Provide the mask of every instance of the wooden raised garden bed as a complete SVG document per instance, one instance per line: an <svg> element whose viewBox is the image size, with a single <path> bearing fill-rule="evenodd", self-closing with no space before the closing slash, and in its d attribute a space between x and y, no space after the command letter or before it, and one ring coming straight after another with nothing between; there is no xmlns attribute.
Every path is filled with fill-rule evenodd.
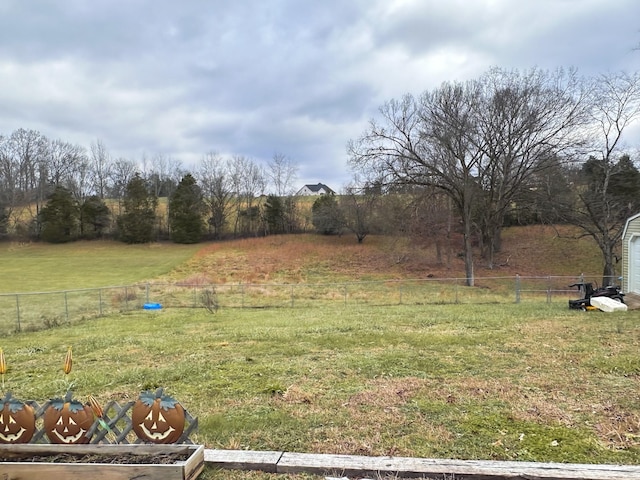
<svg viewBox="0 0 640 480"><path fill-rule="evenodd" d="M41 480L45 478L72 480L98 479L103 480L129 480L133 478L161 478L165 480L195 480L204 467L204 445L77 445L15 444L13 445L0 445L0 477L4 480Z"/></svg>

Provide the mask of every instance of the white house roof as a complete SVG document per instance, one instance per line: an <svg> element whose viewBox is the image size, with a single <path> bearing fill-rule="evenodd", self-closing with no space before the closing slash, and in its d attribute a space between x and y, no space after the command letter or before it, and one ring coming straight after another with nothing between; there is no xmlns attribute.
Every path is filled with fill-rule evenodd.
<svg viewBox="0 0 640 480"><path fill-rule="evenodd" d="M335 193L331 188L326 185L322 183L317 183L319 184L307 184L303 186L303 190L305 188L314 193L316 193L322 190L326 191L328 193Z"/></svg>

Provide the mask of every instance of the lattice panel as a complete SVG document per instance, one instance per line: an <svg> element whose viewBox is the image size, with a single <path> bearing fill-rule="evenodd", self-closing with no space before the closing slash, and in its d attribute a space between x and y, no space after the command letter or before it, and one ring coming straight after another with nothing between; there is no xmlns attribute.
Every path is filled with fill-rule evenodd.
<svg viewBox="0 0 640 480"><path fill-rule="evenodd" d="M86 435L90 437L90 444L136 444L145 443L137 437L133 429L130 412L136 401L130 401L122 405L115 401L110 401L104 408L103 420L111 431L105 429L96 418ZM36 416L36 431L30 443L50 443L45 433L43 422L44 413L50 405L49 400L40 405L35 401L26 401L33 408ZM194 417L185 409L185 425L183 433L176 443L181 444L194 444L189 437L197 432L198 418Z"/></svg>

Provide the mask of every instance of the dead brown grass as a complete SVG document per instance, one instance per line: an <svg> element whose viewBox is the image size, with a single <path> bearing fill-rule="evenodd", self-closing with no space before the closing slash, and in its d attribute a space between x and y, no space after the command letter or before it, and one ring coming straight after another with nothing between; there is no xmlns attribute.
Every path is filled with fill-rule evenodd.
<svg viewBox="0 0 640 480"><path fill-rule="evenodd" d="M630 447L640 445L640 417L637 412L627 412L621 409L611 402L608 402L604 405L596 405L592 407L598 409L603 413L605 420L596 424L595 428L600 438L605 444L611 448L621 449Z"/></svg>
<svg viewBox="0 0 640 480"><path fill-rule="evenodd" d="M461 250L461 238L455 238L450 245L442 247L439 260L435 244L391 237L369 236L359 245L353 236L323 236L311 234L264 237L204 244L194 257L168 276L172 281L207 280L213 283L317 283L338 280L371 280L421 278L464 278L464 263L459 254ZM592 240L571 238L576 232L567 227L558 229L542 226L506 228L503 235L503 247L491 269L478 256L474 273L479 277L513 276L517 274L530 276L559 275L598 274L601 270L600 253Z"/></svg>

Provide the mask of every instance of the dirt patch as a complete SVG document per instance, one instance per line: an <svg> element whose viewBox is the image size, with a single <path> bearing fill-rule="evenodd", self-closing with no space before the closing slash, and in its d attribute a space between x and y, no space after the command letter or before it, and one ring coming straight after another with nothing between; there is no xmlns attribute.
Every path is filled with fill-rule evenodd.
<svg viewBox="0 0 640 480"><path fill-rule="evenodd" d="M421 379L408 377L399 379L382 379L373 381L369 389L358 393L352 396L348 402L347 406L354 409L364 407L368 410L371 407L388 411L403 405L407 402L421 389L426 385L426 381Z"/></svg>

